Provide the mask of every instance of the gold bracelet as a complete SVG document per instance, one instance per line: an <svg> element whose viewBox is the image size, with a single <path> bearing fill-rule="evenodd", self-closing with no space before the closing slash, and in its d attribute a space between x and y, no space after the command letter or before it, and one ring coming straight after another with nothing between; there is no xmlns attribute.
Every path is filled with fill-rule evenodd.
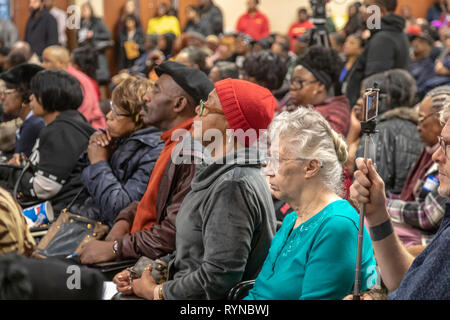
<svg viewBox="0 0 450 320"><path fill-rule="evenodd" d="M152 299L157 300L164 300L163 294L163 290L162 285L157 285L154 290L154 298Z"/></svg>

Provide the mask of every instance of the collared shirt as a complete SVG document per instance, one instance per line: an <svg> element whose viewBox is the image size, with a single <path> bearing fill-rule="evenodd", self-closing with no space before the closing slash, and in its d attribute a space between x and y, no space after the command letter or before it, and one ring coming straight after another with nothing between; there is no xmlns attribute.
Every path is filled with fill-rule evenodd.
<svg viewBox="0 0 450 320"><path fill-rule="evenodd" d="M439 230L433 240L423 252L415 260L403 278L398 289L389 295L390 300L450 300L450 276L449 278L450 262L449 256L450 248L450 204L446 203L445 214Z"/></svg>

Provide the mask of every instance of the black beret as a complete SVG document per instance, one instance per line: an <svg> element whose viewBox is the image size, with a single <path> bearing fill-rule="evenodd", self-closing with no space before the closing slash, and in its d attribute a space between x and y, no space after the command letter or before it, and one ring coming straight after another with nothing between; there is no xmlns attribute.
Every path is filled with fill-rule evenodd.
<svg viewBox="0 0 450 320"><path fill-rule="evenodd" d="M8 83L16 85L23 84L29 87L32 78L39 72L45 70L42 67L34 64L29 64L25 63L15 67L0 74L0 79Z"/></svg>
<svg viewBox="0 0 450 320"><path fill-rule="evenodd" d="M201 100L207 101L209 95L214 89L214 85L209 79L204 72L192 67L189 67L179 63L171 61L167 61L154 68L158 76L161 76L162 74L166 74L172 77L175 82L187 93L194 99L195 103L199 104Z"/></svg>

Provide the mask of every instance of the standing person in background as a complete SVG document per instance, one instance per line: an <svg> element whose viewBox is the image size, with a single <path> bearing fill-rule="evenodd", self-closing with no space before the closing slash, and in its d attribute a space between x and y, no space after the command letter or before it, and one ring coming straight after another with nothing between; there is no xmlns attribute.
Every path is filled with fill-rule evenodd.
<svg viewBox="0 0 450 320"><path fill-rule="evenodd" d="M341 72L339 79L339 82L343 84L341 89L343 94L345 94L347 85L346 81L354 70L354 68L357 62L364 50L365 45L365 41L360 34L353 34L348 36L344 44L343 50L346 60L344 67Z"/></svg>
<svg viewBox="0 0 450 320"><path fill-rule="evenodd" d="M78 110L88 121L94 129L104 129L106 124L105 118L100 108L98 97L90 78L82 72L74 68L70 63L70 56L68 50L60 46L53 46L46 49L43 54L43 67L46 69L59 69L64 70L76 78L81 84L83 91L83 100L81 105Z"/></svg>
<svg viewBox="0 0 450 320"><path fill-rule="evenodd" d="M374 74L395 68L406 69L409 63L409 41L404 31L405 27L405 19L395 13L397 6L397 0L365 0L364 5L364 9L372 5L376 5L380 8L381 18L381 29L373 28L366 47L357 64L354 71L348 81L348 86L346 96L350 101L350 105L354 106L360 95L360 91L362 80ZM367 11L363 16L366 21L370 18Z"/></svg>
<svg viewBox="0 0 450 320"><path fill-rule="evenodd" d="M25 41L30 44L32 52L41 57L44 49L50 46L58 44L58 27L56 19L45 9L44 4L41 0L30 0L29 4L30 10L30 16L26 24L25 37Z"/></svg>
<svg viewBox="0 0 450 320"><path fill-rule="evenodd" d="M173 33L177 37L179 37L181 33L180 28L179 21L177 17L168 15L170 8L168 4L164 3L159 3L157 12L155 17L150 19L148 23L147 30L147 35L156 34L160 34Z"/></svg>
<svg viewBox="0 0 450 320"><path fill-rule="evenodd" d="M202 34L205 36L212 35L213 33L213 26L207 23L206 20L200 18L200 8L196 6L192 5L188 6L187 6L185 11L186 13L186 17L187 21L185 27L183 31L185 33L194 31Z"/></svg>
<svg viewBox="0 0 450 320"><path fill-rule="evenodd" d="M119 70L126 69L132 67L134 63L141 55L145 50L145 36L142 30L139 26L139 21L135 15L131 14L126 17L125 22L125 29L123 29L119 35L119 45L120 49L118 59L118 66Z"/></svg>
<svg viewBox="0 0 450 320"><path fill-rule="evenodd" d="M97 80L100 86L106 85L110 79L110 75L108 63L105 51L110 45L109 41L112 36L110 31L103 22L101 18L95 16L92 5L88 2L82 5L81 10L81 28L78 33L78 42L80 46L90 43L95 47L98 52L98 59Z"/></svg>
<svg viewBox="0 0 450 320"><path fill-rule="evenodd" d="M295 46L297 39L298 36L303 36L307 30L311 30L314 26L314 22L313 24L309 19L308 13L306 8L299 8L298 11L298 21L292 24L289 29L288 32L289 37L291 41L290 50L294 51Z"/></svg>
<svg viewBox="0 0 450 320"><path fill-rule="evenodd" d="M355 2L357 3L354 3L348 7L348 14L349 18L344 28L345 29L342 29L340 33L345 37L346 37L357 32L363 31L364 29L363 18L360 12L361 4L360 2Z"/></svg>
<svg viewBox="0 0 450 320"><path fill-rule="evenodd" d="M240 17L237 23L236 30L239 33L244 33L249 35L256 41L258 41L269 36L270 34L270 25L267 16L258 10L259 0L247 0L248 11Z"/></svg>
<svg viewBox="0 0 450 320"><path fill-rule="evenodd" d="M199 0L200 15L201 21L200 23L211 26L210 34L204 35L207 36L213 34L217 36L221 35L223 32L223 16L221 10L214 4L212 0Z"/></svg>
<svg viewBox="0 0 450 320"><path fill-rule="evenodd" d="M66 12L54 6L54 0L44 0L44 6L49 12L56 20L57 21L58 33L59 44L62 46L67 47L66 21L67 17Z"/></svg>

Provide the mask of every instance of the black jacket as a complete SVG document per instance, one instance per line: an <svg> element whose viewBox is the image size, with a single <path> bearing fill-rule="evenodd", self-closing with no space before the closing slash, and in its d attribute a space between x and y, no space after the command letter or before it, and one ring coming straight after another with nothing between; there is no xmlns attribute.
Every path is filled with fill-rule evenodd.
<svg viewBox="0 0 450 320"><path fill-rule="evenodd" d="M43 10L36 17L36 14L32 14L27 22L26 26L25 37L25 41L29 43L33 52L37 54L38 56L42 56L43 51L48 47L59 43L58 36L57 21L47 10Z"/></svg>
<svg viewBox="0 0 450 320"><path fill-rule="evenodd" d="M83 186L81 179L81 172L88 164L84 155L88 146L90 135L95 131L81 114L76 109L63 112L51 123L41 130L39 137L32 154L30 158L31 166L21 180L19 191L25 199L29 199L33 201L42 202L50 200L54 208L55 216L59 215L60 211L68 205ZM44 181L39 188L37 183ZM44 185L47 190L41 190Z"/></svg>
<svg viewBox="0 0 450 320"><path fill-rule="evenodd" d="M405 27L405 20L401 17L394 14L381 18L381 30L374 29L365 49L363 53L357 61L354 68L347 78L347 80L343 86L345 87L345 93L350 102L350 106L354 106L360 95L361 84L364 79L374 74L397 68L406 69L409 64L409 42L407 36L403 31Z"/></svg>

